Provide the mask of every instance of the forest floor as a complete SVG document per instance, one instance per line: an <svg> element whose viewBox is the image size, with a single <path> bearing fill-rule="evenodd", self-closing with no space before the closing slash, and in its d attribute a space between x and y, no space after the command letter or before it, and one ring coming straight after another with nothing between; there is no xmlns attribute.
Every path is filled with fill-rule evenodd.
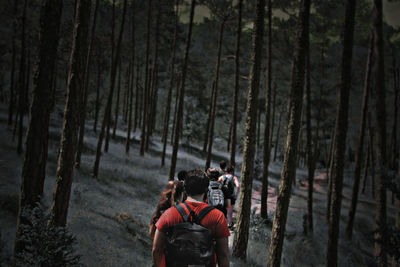
<svg viewBox="0 0 400 267"><path fill-rule="evenodd" d="M84 266L151 266L151 250L152 242L148 233L148 224L161 192L167 181L171 151L171 146L167 148L166 166L161 169L161 144L159 136L153 138L148 152L142 158L139 154L139 132L135 133L130 155L125 154L126 125L121 125L115 139L110 139L109 152L102 155L98 179L93 179L90 175L93 165L97 140L97 134L93 132L90 120L87 125L85 137L85 146L80 169L76 170L72 187L68 218L68 229L77 238L76 252L82 256L81 261ZM297 169L297 182L293 189L289 209L282 260L282 266L325 266L325 261L328 227L325 217L326 209L326 175L323 169L317 169L314 187L314 234L304 234L303 217L306 213L307 190L306 169ZM0 104L0 238L0 266L9 266L15 238L15 231L23 156L16 153L17 141L12 142L12 131L7 126L7 107ZM375 208L375 201L370 197L369 181L366 188L367 195L360 194L352 242L346 239L344 231L351 195L352 179L350 170L345 175L340 226L339 259L338 266L369 266L373 261L373 239ZM266 266L271 229L271 225L262 223L259 216L261 181L253 180L252 212L250 232L246 263L233 258L230 266ZM43 204L47 209L51 203L56 171L57 157L62 124L62 107L57 107L51 118L48 162L43 200ZM181 146L178 156L177 171L204 167L205 157L195 145ZM270 166L268 209L271 222L275 208L281 168L281 162L272 162ZM229 158L226 152L216 151L212 165L216 166L220 158ZM388 205L388 220L394 220L395 209L394 205ZM232 245L233 233L231 231L230 246Z"/></svg>

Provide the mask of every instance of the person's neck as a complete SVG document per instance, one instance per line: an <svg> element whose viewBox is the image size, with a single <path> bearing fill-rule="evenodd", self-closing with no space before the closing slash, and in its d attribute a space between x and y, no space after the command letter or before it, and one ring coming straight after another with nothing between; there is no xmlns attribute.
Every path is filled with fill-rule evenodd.
<svg viewBox="0 0 400 267"><path fill-rule="evenodd" d="M200 194L202 195L187 196L187 201L192 202L204 202L203 200L204 194Z"/></svg>

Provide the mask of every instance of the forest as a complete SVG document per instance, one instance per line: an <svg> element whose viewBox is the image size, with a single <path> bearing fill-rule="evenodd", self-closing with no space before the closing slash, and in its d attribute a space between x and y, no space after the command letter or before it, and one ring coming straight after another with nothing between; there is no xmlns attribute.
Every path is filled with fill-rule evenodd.
<svg viewBox="0 0 400 267"><path fill-rule="evenodd" d="M233 166L241 184L233 214L234 227L230 228L229 245L230 266L400 266L400 0L348 0L344 1L276 0L0 0L0 266L152 266L152 238L149 234L149 223L165 186L182 170L217 168L223 159Z"/></svg>

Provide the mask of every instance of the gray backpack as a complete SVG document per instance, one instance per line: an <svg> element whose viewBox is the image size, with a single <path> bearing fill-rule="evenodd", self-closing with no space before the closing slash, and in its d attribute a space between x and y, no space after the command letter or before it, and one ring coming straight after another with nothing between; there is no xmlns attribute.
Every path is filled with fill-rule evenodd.
<svg viewBox="0 0 400 267"><path fill-rule="evenodd" d="M210 181L208 189L207 197L208 199L208 204L213 207L221 208L224 207L224 194L222 190L222 184L216 181Z"/></svg>

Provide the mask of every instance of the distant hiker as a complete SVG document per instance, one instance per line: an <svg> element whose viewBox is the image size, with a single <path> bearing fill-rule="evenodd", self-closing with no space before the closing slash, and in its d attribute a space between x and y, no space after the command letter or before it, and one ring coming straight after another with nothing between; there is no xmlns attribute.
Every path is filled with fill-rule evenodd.
<svg viewBox="0 0 400 267"><path fill-rule="evenodd" d="M177 177L179 181L184 182L187 176L187 171L183 170L181 170L180 172L179 170ZM184 190L183 196L183 200L181 201L185 201L187 199L187 195L185 191Z"/></svg>
<svg viewBox="0 0 400 267"><path fill-rule="evenodd" d="M214 168L210 168L207 170L207 174L210 180L210 181L207 194L208 204L220 210L225 216L226 218L227 214L227 210L225 206L224 195L224 194L222 190L222 185L218 180L219 176L219 172L218 169Z"/></svg>
<svg viewBox="0 0 400 267"><path fill-rule="evenodd" d="M214 208L203 202L204 195L207 189L209 183L207 175L201 170L193 170L188 172L188 175L185 181L185 189L188 195L187 201L170 208L163 213L156 224L156 231L154 239L152 253L155 267L166 266L189 266L193 265L198 266L216 266L216 260L219 267L229 267L229 259L228 236L230 235L226 220L223 214L219 210ZM165 256L166 265L162 262Z"/></svg>
<svg viewBox="0 0 400 267"><path fill-rule="evenodd" d="M184 182L187 176L187 171L183 170L181 170L180 172L179 170L177 177L179 181Z"/></svg>
<svg viewBox="0 0 400 267"><path fill-rule="evenodd" d="M219 172L220 172L219 176L220 176L224 175L226 170L227 164L225 160L221 160L219 164L220 166Z"/></svg>
<svg viewBox="0 0 400 267"><path fill-rule="evenodd" d="M223 185L223 190L225 198L225 206L227 210L227 219L229 227L231 228L233 227L232 218L233 208L236 202L239 193L240 183L239 185L239 180L234 174L234 167L230 166L226 169L226 170L225 174L220 177L218 181Z"/></svg>
<svg viewBox="0 0 400 267"><path fill-rule="evenodd" d="M182 202L183 195L184 191L184 185L182 182L178 181L170 181L166 186L161 195L159 202L153 215L150 222L150 226L149 233L153 239L156 231L156 227L155 225L158 220L163 213L169 208L173 206Z"/></svg>

